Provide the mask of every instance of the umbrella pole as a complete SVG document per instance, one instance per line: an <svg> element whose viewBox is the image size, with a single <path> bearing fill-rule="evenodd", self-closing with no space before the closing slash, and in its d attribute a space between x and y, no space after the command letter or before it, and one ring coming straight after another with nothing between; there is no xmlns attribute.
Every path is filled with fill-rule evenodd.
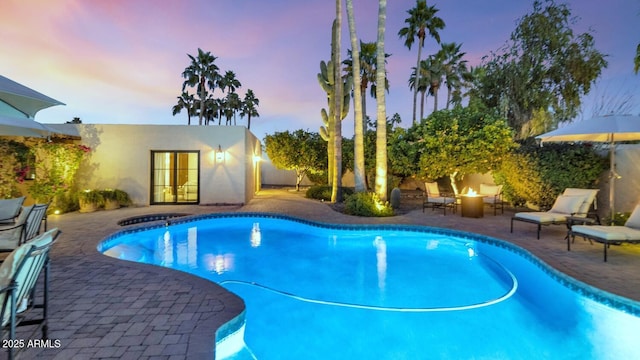
<svg viewBox="0 0 640 360"><path fill-rule="evenodd" d="M615 213L614 205L615 199L615 182L616 178L615 163L615 149L614 136L615 135L611 134L610 147L610 189L609 194L610 216L610 225L614 225Z"/></svg>

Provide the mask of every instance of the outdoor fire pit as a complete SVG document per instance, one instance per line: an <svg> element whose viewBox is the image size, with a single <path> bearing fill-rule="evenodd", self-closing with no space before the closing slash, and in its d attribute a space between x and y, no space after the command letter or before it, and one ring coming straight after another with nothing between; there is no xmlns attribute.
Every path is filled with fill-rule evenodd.
<svg viewBox="0 0 640 360"><path fill-rule="evenodd" d="M483 217L484 204L483 199L486 196L477 194L475 191L471 190L466 194L460 195L461 201L461 216L464 217L480 218Z"/></svg>

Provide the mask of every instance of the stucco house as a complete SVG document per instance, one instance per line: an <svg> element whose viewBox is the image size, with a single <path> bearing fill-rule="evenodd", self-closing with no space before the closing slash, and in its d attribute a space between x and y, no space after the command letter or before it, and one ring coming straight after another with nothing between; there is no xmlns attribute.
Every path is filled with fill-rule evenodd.
<svg viewBox="0 0 640 360"><path fill-rule="evenodd" d="M0 136L18 140L26 138L45 141L60 137L92 148L88 159L82 163L76 177L80 189L94 189L117 188L127 192L135 205L178 204L243 204L249 201L260 188L260 159L262 154L260 141L244 126L129 125L117 124L42 124L34 120L36 113L48 107L65 104L0 75Z"/></svg>
<svg viewBox="0 0 640 360"><path fill-rule="evenodd" d="M91 148L90 155L77 172L77 183L80 188L95 189L116 188L126 191L136 205L181 204L243 204L249 201L260 188L260 171L261 143L249 130L242 126L137 125L107 124L47 124L53 129L67 133L76 132L80 138L78 142Z"/></svg>

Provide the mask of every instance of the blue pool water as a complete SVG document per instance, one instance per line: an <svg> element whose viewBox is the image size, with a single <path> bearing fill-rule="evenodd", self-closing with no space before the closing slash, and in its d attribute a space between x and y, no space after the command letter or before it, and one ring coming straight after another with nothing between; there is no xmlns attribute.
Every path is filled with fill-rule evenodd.
<svg viewBox="0 0 640 360"><path fill-rule="evenodd" d="M640 303L609 294L575 281L553 270L524 250L499 240L477 235L433 228L400 226L343 226L320 224L269 214L216 214L193 219L176 220L171 225L124 231L113 235L100 245L99 250L107 255L127 260L154 264L192 273L220 284L244 299L246 304L245 349L239 357L265 359L426 359L625 359L640 358Z"/></svg>

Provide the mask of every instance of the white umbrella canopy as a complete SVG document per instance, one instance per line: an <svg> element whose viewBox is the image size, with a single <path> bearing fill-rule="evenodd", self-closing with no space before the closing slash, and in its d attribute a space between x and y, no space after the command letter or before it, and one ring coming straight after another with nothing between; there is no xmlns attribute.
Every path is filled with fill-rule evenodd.
<svg viewBox="0 0 640 360"><path fill-rule="evenodd" d="M596 116L583 121L574 122L566 126L544 134L535 137L543 142L605 142L610 144L610 187L609 198L611 219L613 219L615 214L614 210L615 180L618 176L615 170L615 148L616 142L640 140L640 116L634 115L613 115Z"/></svg>
<svg viewBox="0 0 640 360"><path fill-rule="evenodd" d="M64 105L64 103L49 97L34 90L20 84L1 75L0 76L0 100L23 114L29 118L33 119L38 111L56 105Z"/></svg>
<svg viewBox="0 0 640 360"><path fill-rule="evenodd" d="M55 131L42 124L31 119L23 118L17 118L0 115L0 136L19 136L32 137L45 138Z"/></svg>

